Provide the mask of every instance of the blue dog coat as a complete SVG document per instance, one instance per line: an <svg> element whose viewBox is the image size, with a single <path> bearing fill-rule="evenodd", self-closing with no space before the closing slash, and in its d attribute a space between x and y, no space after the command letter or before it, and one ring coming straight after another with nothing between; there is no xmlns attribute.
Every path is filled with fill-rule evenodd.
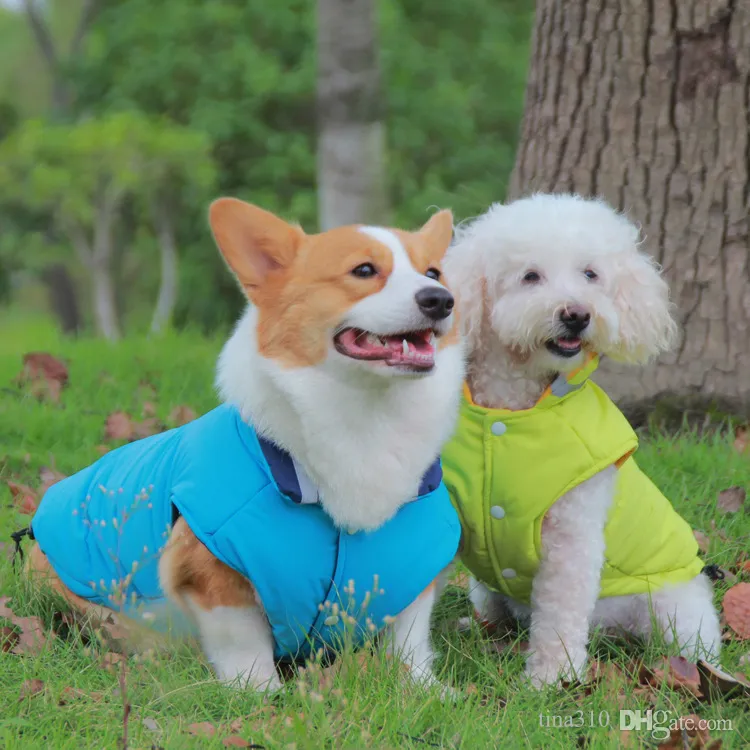
<svg viewBox="0 0 750 750"><path fill-rule="evenodd" d="M45 495L32 521L33 534L64 584L80 597L117 610L110 595L125 581L125 614L132 608L165 601L158 579L158 556L176 516L183 515L190 528L217 558L249 579L256 589L274 633L276 659L292 659L307 656L313 648L339 646L346 632L357 646L410 604L453 559L460 539L460 524L444 487L439 459L424 476L418 499L403 505L395 516L375 531L350 533L336 527L317 501L317 491L289 455L256 434L233 407L225 405L182 427L132 443L110 452L84 470L53 485Z"/></svg>

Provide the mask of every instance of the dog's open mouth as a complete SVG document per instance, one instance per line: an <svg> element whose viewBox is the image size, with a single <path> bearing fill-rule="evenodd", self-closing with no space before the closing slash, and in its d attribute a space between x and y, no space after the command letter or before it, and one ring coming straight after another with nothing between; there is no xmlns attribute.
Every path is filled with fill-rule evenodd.
<svg viewBox="0 0 750 750"><path fill-rule="evenodd" d="M384 336L378 335L356 328L346 328L335 336L333 340L336 351L352 359L382 361L389 366L401 366L420 371L426 371L434 368L436 349L436 333L431 329L407 332Z"/></svg>
<svg viewBox="0 0 750 750"><path fill-rule="evenodd" d="M582 349L582 341L580 337L572 336L563 336L553 339L546 342L546 346L549 351L561 357L569 358L578 354Z"/></svg>

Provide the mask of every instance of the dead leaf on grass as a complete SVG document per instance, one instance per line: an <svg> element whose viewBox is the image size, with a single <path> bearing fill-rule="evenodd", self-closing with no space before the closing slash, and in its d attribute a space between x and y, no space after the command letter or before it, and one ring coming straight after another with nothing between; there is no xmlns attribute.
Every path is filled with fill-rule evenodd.
<svg viewBox="0 0 750 750"><path fill-rule="evenodd" d="M31 392L39 399L46 399L54 403L58 403L62 388L67 384L69 375L67 367L62 361L46 352L31 352L24 355L23 360L23 368L15 380L19 385L30 384Z"/></svg>
<svg viewBox="0 0 750 750"><path fill-rule="evenodd" d="M36 511L39 501L39 497L36 491L26 485L10 481L5 481L11 493L13 504L21 514L33 515Z"/></svg>
<svg viewBox="0 0 750 750"><path fill-rule="evenodd" d="M8 651L15 654L35 654L40 652L46 643L42 621L37 617L32 616L26 617L16 615L8 605L11 597L0 597L0 618L5 618L18 628L18 639Z"/></svg>
<svg viewBox="0 0 750 750"><path fill-rule="evenodd" d="M42 497L50 487L68 476L53 468L47 467L42 467L39 472L41 483L38 492L40 497Z"/></svg>
<svg viewBox="0 0 750 750"><path fill-rule="evenodd" d="M203 737L212 738L216 732L216 726L209 722L191 723L187 728L187 732L194 736Z"/></svg>
<svg viewBox="0 0 750 750"><path fill-rule="evenodd" d="M728 590L724 596L723 605L723 611L728 625L738 638L742 640L750 639L750 583L739 583Z"/></svg>
<svg viewBox="0 0 750 750"><path fill-rule="evenodd" d="M58 700L58 706L64 706L76 700L86 698L92 698L95 694L89 694L82 690L67 685L62 691ZM99 701L101 694L99 694Z"/></svg>
<svg viewBox="0 0 750 750"><path fill-rule="evenodd" d="M3 626L0 629L0 651L5 652L11 652L19 641L19 637L18 633L13 627Z"/></svg>
<svg viewBox="0 0 750 750"><path fill-rule="evenodd" d="M97 445L95 449L99 455L104 455L109 452L110 452L111 448L108 446L102 444L98 445Z"/></svg>
<svg viewBox="0 0 750 750"><path fill-rule="evenodd" d="M662 665L651 670L651 677L647 678L648 683L656 687L664 683L672 689L690 693L701 698L700 677L697 665L680 656L673 656L663 660Z"/></svg>
<svg viewBox="0 0 750 750"><path fill-rule="evenodd" d="M149 731L158 733L162 731L159 725L156 720L151 717L144 717L142 721L143 726Z"/></svg>
<svg viewBox="0 0 750 750"><path fill-rule="evenodd" d="M139 439L151 436L159 433L163 431L163 425L156 417L150 417L138 422L133 422L133 433L135 438Z"/></svg>
<svg viewBox="0 0 750 750"><path fill-rule="evenodd" d="M676 725L671 729L669 738L657 746L658 750L719 750L723 741L719 740L712 742L705 721L700 719L695 713L686 716L682 716L676 721Z"/></svg>
<svg viewBox="0 0 750 750"><path fill-rule="evenodd" d="M697 664L700 675L702 692L707 697L717 693L726 699L743 695L750 697L750 683L740 674L733 676L701 659Z"/></svg>
<svg viewBox="0 0 750 750"><path fill-rule="evenodd" d="M194 410L190 407L186 405L177 405L170 413L168 421L178 427L186 424L194 420L197 416Z"/></svg>
<svg viewBox="0 0 750 750"><path fill-rule="evenodd" d="M708 552L709 548L710 542L708 535L703 532L699 530L694 530L693 534L700 550L704 554Z"/></svg>
<svg viewBox="0 0 750 750"><path fill-rule="evenodd" d="M717 526L715 520L712 519L710 523L712 531L718 536L721 541L725 542L729 542L730 540L727 534L721 529Z"/></svg>
<svg viewBox="0 0 750 750"><path fill-rule="evenodd" d="M740 426L735 429L735 439L733 445L734 449L739 453L747 453L750 440L750 436L748 433L748 426Z"/></svg>
<svg viewBox="0 0 750 750"><path fill-rule="evenodd" d="M125 412L119 411L110 414L107 418L105 424L105 438L115 440L131 440L134 433L133 422Z"/></svg>
<svg viewBox="0 0 750 750"><path fill-rule="evenodd" d="M154 417L156 414L156 405L151 401L145 401L142 406L142 417Z"/></svg>
<svg viewBox="0 0 750 750"><path fill-rule="evenodd" d="M736 486L721 491L718 495L717 502L717 509L723 513L735 513L742 509L746 496L746 492L744 488Z"/></svg>
<svg viewBox="0 0 750 750"><path fill-rule="evenodd" d="M39 679L29 679L22 684L19 693L19 701L41 694L45 689L45 683Z"/></svg>
<svg viewBox="0 0 750 750"><path fill-rule="evenodd" d="M468 590L470 580L467 572L461 571L453 577L450 581L453 585L465 590Z"/></svg>
<svg viewBox="0 0 750 750"><path fill-rule="evenodd" d="M101 668L110 671L116 671L121 663L127 659L124 654L113 652L108 652L103 655L100 664Z"/></svg>
<svg viewBox="0 0 750 750"><path fill-rule="evenodd" d="M130 441L150 436L158 433L162 431L163 427L159 420L154 417L150 417L146 418L141 421L134 421L126 412L118 411L109 415L105 423L105 439Z"/></svg>
<svg viewBox="0 0 750 750"><path fill-rule="evenodd" d="M222 745L226 747L255 748L262 747L252 743L236 735L234 736L227 737L222 740Z"/></svg>

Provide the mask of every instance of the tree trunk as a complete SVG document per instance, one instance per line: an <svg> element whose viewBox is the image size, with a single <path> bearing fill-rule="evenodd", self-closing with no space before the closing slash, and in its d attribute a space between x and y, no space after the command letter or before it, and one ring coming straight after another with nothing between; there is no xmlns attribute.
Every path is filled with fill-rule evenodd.
<svg viewBox="0 0 750 750"><path fill-rule="evenodd" d="M750 2L729 0L538 0L521 138L510 190L512 198L535 191L568 191L601 196L642 225L648 249L664 267L683 328L683 339L678 349L641 373L608 364L599 379L615 398L634 402L664 392L726 397L747 403L750 398L750 287L748 255L750 178Z"/></svg>
<svg viewBox="0 0 750 750"><path fill-rule="evenodd" d="M115 292L109 267L97 265L91 271L93 301L95 320L98 332L108 340L115 341L120 339L120 332L117 312Z"/></svg>
<svg viewBox="0 0 750 750"><path fill-rule="evenodd" d="M81 327L81 321L76 290L73 280L67 268L62 263L54 263L45 267L40 275L47 287L51 308L58 320L64 333L68 335L77 335Z"/></svg>
<svg viewBox="0 0 750 750"><path fill-rule="evenodd" d="M377 37L376 3L372 0L318 0L318 81L317 85L319 222L321 230L352 223L384 223L387 209L387 193L385 169L385 130L383 124Z"/></svg>
<svg viewBox="0 0 750 750"><path fill-rule="evenodd" d="M159 207L156 219L158 240L160 248L161 264L161 272L160 287L151 325L151 333L159 333L169 324L177 299L179 278L178 273L178 258L173 224L166 208Z"/></svg>
<svg viewBox="0 0 750 750"><path fill-rule="evenodd" d="M79 55L88 32L101 6L100 0L84 0L76 29L71 42L68 59L65 63L61 61L48 27L43 17L43 13L34 0L22 0L26 17L38 48L49 69L51 84L51 107L53 118L63 119L69 115L72 102L65 66L76 60ZM47 286L53 309L64 332L69 333L77 333L81 326L76 283L66 267L61 264L53 264L42 273L42 281Z"/></svg>

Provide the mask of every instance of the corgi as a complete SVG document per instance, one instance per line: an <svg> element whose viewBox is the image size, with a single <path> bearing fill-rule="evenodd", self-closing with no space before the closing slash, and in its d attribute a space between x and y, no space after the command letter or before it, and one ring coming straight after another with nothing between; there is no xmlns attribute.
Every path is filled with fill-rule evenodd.
<svg viewBox="0 0 750 750"><path fill-rule="evenodd" d="M219 357L216 381L222 405L183 427L125 445L48 489L31 523L30 573L62 593L74 607L96 617L115 617L132 631L162 628L163 612L172 609L186 615L220 681L259 690L279 689L278 662L298 662L323 649L334 654L344 643L362 644L380 632L387 649L401 659L414 679L433 684L430 616L444 576L459 547L460 525L443 483L439 451L454 429L463 378L463 356L452 295L441 279L441 261L452 239L451 211L439 211L416 233L359 224L312 235L258 207L230 197L213 202L208 218L218 249L250 302Z"/></svg>

